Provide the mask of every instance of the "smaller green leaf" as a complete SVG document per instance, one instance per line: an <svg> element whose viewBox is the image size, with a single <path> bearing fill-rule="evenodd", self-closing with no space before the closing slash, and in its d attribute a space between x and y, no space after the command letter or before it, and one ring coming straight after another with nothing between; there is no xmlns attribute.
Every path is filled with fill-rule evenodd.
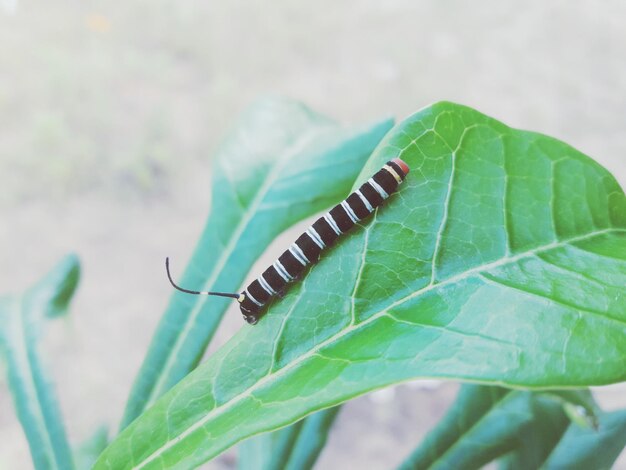
<svg viewBox="0 0 626 470"><path fill-rule="evenodd" d="M312 468L324 447L330 430L340 409L340 406L335 406L318 412L306 418L303 423L285 469L292 470L308 469Z"/></svg>
<svg viewBox="0 0 626 470"><path fill-rule="evenodd" d="M570 422L563 408L563 402L551 396L538 392L513 392L517 393L525 393L531 397L530 410L532 418L526 425L520 428L516 436L516 449L503 468L516 469L540 468L564 434Z"/></svg>
<svg viewBox="0 0 626 470"><path fill-rule="evenodd" d="M106 447L108 444L108 432L106 426L100 426L92 435L78 446L74 451L74 460L77 470L87 470L92 468L98 457Z"/></svg>
<svg viewBox="0 0 626 470"><path fill-rule="evenodd" d="M599 425L598 416L599 409L594 401L590 391L585 391L586 393L575 394L576 391L567 390L562 392L574 397L578 396L581 399L570 399L565 401L564 406L564 410L570 420L576 423L580 426L585 427L592 428L597 430Z"/></svg>
<svg viewBox="0 0 626 470"><path fill-rule="evenodd" d="M288 427L280 429L273 433L272 440L272 452L268 461L267 464L266 470L279 470L284 468L285 463L288 458L305 420L301 420Z"/></svg>
<svg viewBox="0 0 626 470"><path fill-rule="evenodd" d="M302 427L304 419L294 424L275 431L262 434L246 441L239 447L239 461L238 468L241 470L279 470L284 468Z"/></svg>
<svg viewBox="0 0 626 470"><path fill-rule="evenodd" d="M29 444L34 465L38 469L68 469L73 468L72 458L58 405L49 382L46 378L37 348L37 341L41 334L45 319L55 317L65 313L79 280L80 272L78 258L74 255L69 255L59 262L51 272L23 295L0 297L0 349L6 360L9 385L18 417L22 425Z"/></svg>
<svg viewBox="0 0 626 470"><path fill-rule="evenodd" d="M237 465L238 470L267 470L274 451L275 443L279 438L281 429L280 431L267 432L248 439L239 444L237 448L237 454L238 458ZM300 423L296 423L290 426L283 429L291 429Z"/></svg>
<svg viewBox="0 0 626 470"><path fill-rule="evenodd" d="M610 469L626 445L626 409L613 412L600 413L598 430L571 424L562 439L553 451L546 463L545 468L557 470L561 469L576 470L597 469Z"/></svg>
<svg viewBox="0 0 626 470"><path fill-rule="evenodd" d="M54 318L65 314L67 310L72 297L78 285L80 277L80 267L78 257L73 254L69 254L62 261L32 288L28 292L24 299L30 304L31 312L35 315L41 313L50 318Z"/></svg>
<svg viewBox="0 0 626 470"><path fill-rule="evenodd" d="M320 411L294 424L276 431L262 434L245 441L239 446L238 451L239 460L238 465L239 470L271 470L290 469L299 470L312 468L320 454L326 442L328 434L341 407L339 406Z"/></svg>
<svg viewBox="0 0 626 470"><path fill-rule="evenodd" d="M510 454L505 463L505 468L538 468L558 442L569 422L563 409L565 405L585 406L595 414L596 406L587 390L574 390L541 392L513 391L498 387L477 385L463 385L457 398L444 418L400 467L404 469L443 468L478 468L503 455Z"/></svg>
<svg viewBox="0 0 626 470"><path fill-rule="evenodd" d="M468 432L487 412L498 404L510 391L503 388L471 384L462 386L456 399L445 416L423 441L399 467L403 470L422 468L427 468L436 464L446 452Z"/></svg>

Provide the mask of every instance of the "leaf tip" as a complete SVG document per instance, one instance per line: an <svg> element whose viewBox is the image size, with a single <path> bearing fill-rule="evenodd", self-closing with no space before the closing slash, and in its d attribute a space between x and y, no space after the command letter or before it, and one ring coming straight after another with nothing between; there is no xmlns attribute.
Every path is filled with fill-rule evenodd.
<svg viewBox="0 0 626 470"><path fill-rule="evenodd" d="M63 315L66 311L70 301L79 283L81 271L80 262L78 256L74 253L70 253L62 258L32 289L33 293L43 302L48 304L45 310L47 316L51 318Z"/></svg>

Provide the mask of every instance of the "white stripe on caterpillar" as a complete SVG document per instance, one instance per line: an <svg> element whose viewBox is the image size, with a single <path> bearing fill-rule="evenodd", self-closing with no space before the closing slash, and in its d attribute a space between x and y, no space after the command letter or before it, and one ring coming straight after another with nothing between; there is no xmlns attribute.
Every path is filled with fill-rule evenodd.
<svg viewBox="0 0 626 470"><path fill-rule="evenodd" d="M380 196L384 199L388 198L389 196L385 190L372 178L371 177L368 181L373 188L378 192Z"/></svg>
<svg viewBox="0 0 626 470"><path fill-rule="evenodd" d="M344 209L353 223L357 224L359 220L358 218L352 209L349 205L346 200L345 200L341 202L341 205Z"/></svg>
<svg viewBox="0 0 626 470"><path fill-rule="evenodd" d="M260 284L266 292L271 295L276 295L276 292L264 278L262 274L258 279L258 280Z"/></svg>
<svg viewBox="0 0 626 470"><path fill-rule="evenodd" d="M273 265L276 270L283 279L287 282L294 279L287 271L279 260L276 260Z"/></svg>
<svg viewBox="0 0 626 470"><path fill-rule="evenodd" d="M325 244L315 229L311 226L305 232L314 242L321 249L325 248Z"/></svg>
<svg viewBox="0 0 626 470"><path fill-rule="evenodd" d="M338 236L342 234L342 233L331 214L329 213L328 213L323 216L324 218Z"/></svg>
<svg viewBox="0 0 626 470"><path fill-rule="evenodd" d="M365 196L361 193L360 189L359 189L354 192L360 197L360 198L364 204L367 210L371 213L374 209L370 203Z"/></svg>
<svg viewBox="0 0 626 470"><path fill-rule="evenodd" d="M256 300L250 293L248 289L245 290L245 291L247 295L257 306L262 307L263 305L263 304Z"/></svg>
<svg viewBox="0 0 626 470"><path fill-rule="evenodd" d="M304 266L306 266L310 262L304 253L296 243L294 242L290 247L289 249L293 256L300 261L300 263Z"/></svg>

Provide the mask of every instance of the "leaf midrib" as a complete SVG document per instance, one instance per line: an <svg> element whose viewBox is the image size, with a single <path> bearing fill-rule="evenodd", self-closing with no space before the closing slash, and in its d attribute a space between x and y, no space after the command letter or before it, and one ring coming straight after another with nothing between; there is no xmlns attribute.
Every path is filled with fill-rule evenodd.
<svg viewBox="0 0 626 470"><path fill-rule="evenodd" d="M545 294L535 290L530 289L526 290L520 287L504 281L492 275L484 273L480 273L479 276L487 283L497 287L522 292L532 297L549 301L566 308L574 309L599 318L617 323L621 326L626 326L626 320L614 317L588 307L577 305L570 303L565 300L549 297Z"/></svg>
<svg viewBox="0 0 626 470"><path fill-rule="evenodd" d="M605 234L612 233L626 233L626 229L612 227L605 229L593 231L582 235L540 246L512 256L503 257L496 261L480 265L439 282L430 283L423 288L395 301L385 308L357 324L351 325L331 336L273 373L266 375L257 382L224 404L213 409L182 432L173 438L169 438L166 442L133 468L138 469L142 468L209 421L215 416L224 413L247 397L251 397L253 392L262 387L265 383L285 374L317 353L326 346L346 335L386 315L389 310L411 299L422 295L431 290L460 281L480 272L502 266L530 256ZM501 380L500 384L507 384ZM371 225L366 230L370 230Z"/></svg>
<svg viewBox="0 0 626 470"><path fill-rule="evenodd" d="M236 246L249 223L254 217L258 209L278 175L290 158L305 147L321 133L328 129L324 125L320 128L315 129L300 137L283 152L283 157L273 166L252 202L243 213L241 218L228 242L213 269L210 276L200 290L210 290L226 263L233 253ZM185 338L187 338L194 324L204 305L208 301L209 297L201 297L194 305L173 346L168 355L165 363L154 386L150 392L143 408L147 408L167 390L161 391L164 387L164 382L167 378Z"/></svg>

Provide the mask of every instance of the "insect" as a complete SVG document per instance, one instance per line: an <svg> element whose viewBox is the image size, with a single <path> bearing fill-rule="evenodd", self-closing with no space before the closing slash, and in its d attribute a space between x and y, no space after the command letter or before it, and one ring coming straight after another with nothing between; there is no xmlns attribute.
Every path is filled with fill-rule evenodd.
<svg viewBox="0 0 626 470"><path fill-rule="evenodd" d="M173 287L183 292L199 295L211 295L234 298L239 302L241 311L246 321L251 324L257 323L264 313L264 308L273 297L282 295L288 284L301 276L308 265L316 263L324 249L332 245L341 235L349 230L358 222L366 218L394 192L409 173L409 166L398 157L389 161L374 175L357 190L311 225L262 275L250 283L242 293L231 293L189 290L178 286L172 279L169 269L169 259L166 257L166 267L168 278Z"/></svg>

